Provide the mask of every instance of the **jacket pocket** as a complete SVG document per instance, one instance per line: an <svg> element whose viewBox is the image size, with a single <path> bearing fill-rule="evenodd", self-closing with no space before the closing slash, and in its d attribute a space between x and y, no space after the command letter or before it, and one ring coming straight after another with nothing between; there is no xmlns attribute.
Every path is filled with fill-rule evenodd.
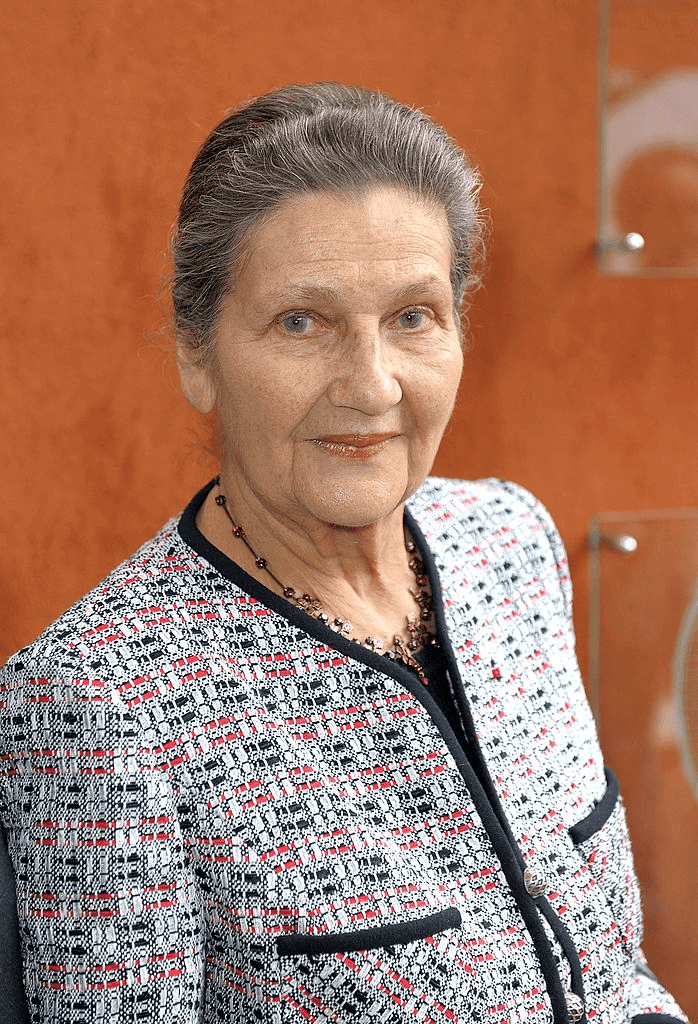
<svg viewBox="0 0 698 1024"><path fill-rule="evenodd" d="M604 770L607 788L603 797L586 817L569 829L569 834L574 844L579 845L585 843L601 830L613 813L619 798L619 786L617 777L611 768L606 766Z"/></svg>
<svg viewBox="0 0 698 1024"><path fill-rule="evenodd" d="M325 954L346 953L404 944L429 937L451 928L459 928L461 924L461 913L456 907L450 907L436 913L416 919L398 923L346 932L313 935L293 933L280 936L277 940L277 952L279 956L296 956Z"/></svg>
<svg viewBox="0 0 698 1024"><path fill-rule="evenodd" d="M620 798L618 781L614 772L605 767L606 791L601 799L588 815L569 829L569 835L592 877L601 890L619 930L622 944L633 956L639 947L642 935L642 916L640 891L634 869L632 853L623 804Z"/></svg>

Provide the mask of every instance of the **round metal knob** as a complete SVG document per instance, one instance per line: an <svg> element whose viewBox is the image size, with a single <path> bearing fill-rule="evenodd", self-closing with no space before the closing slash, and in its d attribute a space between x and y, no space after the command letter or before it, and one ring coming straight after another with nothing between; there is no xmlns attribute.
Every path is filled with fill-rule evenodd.
<svg viewBox="0 0 698 1024"><path fill-rule="evenodd" d="M632 553L638 549L638 542L636 538L628 534L599 534L599 542L618 551L624 553Z"/></svg>
<svg viewBox="0 0 698 1024"><path fill-rule="evenodd" d="M546 876L539 869L527 867L524 872L524 882L527 892L534 898L544 894L548 885Z"/></svg>
<svg viewBox="0 0 698 1024"><path fill-rule="evenodd" d="M644 248L645 244L645 239L639 232L630 232L622 236L599 239L596 243L595 247L598 253L615 252L623 254L636 252Z"/></svg>

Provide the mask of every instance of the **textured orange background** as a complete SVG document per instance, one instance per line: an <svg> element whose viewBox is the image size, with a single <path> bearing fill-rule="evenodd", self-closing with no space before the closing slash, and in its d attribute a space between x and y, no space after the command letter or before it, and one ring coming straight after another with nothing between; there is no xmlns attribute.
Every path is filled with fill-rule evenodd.
<svg viewBox="0 0 698 1024"><path fill-rule="evenodd" d="M508 477L527 485L549 505L568 546L576 592L580 654L585 662L588 605L586 535L589 517L604 510L698 505L696 311L698 280L601 278L593 260L597 179L597 14L594 2L539 0L271 0L70 0L4 0L0 31L0 94L3 98L0 236L5 267L0 284L3 501L0 505L0 660L22 645L175 513L212 472L197 438L206 434L177 393L170 361L157 336L163 321L155 300L167 238L183 177L197 146L225 109L254 94L287 82L332 78L382 89L407 102L423 106L455 135L483 168L494 227L490 277L471 314L474 337L457 412L435 469L444 475ZM650 37L671 60L670 4L646 4L645 11L661 11ZM689 1007L692 980L679 977L657 948L652 961Z"/></svg>

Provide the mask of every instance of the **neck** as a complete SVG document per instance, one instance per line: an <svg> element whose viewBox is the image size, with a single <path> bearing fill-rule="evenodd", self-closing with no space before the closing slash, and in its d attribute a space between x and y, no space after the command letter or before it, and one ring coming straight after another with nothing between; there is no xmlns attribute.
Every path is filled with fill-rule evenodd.
<svg viewBox="0 0 698 1024"><path fill-rule="evenodd" d="M243 505L239 497L231 502L220 477L199 513L198 524L204 534L252 576L327 625L373 650L381 650L414 668L424 683L428 682L414 654L425 644L436 644L428 583L412 540L404 537L403 504L384 520L361 528L343 529L330 525L323 529L302 527L285 516L276 516L268 509L258 508L255 516L251 502L245 509L245 526L237 510Z"/></svg>
<svg viewBox="0 0 698 1024"><path fill-rule="evenodd" d="M407 563L403 523L404 505L400 505L389 515L365 526L348 528L315 520L296 518L283 511L268 508L252 494L241 492L234 477L221 476L220 488L214 488L207 505L209 514L200 525L207 523L215 532L214 542L259 580L274 589L271 577L255 563L255 555L266 559L269 568L282 586L310 592L331 605L348 589L360 600L367 601L403 582L409 585L411 576ZM231 524L221 508L215 506L215 499L222 494L226 497L226 507L235 523L243 528L251 551L233 533Z"/></svg>

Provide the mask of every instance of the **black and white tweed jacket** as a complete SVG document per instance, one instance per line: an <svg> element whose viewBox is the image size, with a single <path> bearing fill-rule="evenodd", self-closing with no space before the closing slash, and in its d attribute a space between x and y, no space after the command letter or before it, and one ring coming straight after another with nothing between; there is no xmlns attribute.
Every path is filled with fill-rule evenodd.
<svg viewBox="0 0 698 1024"><path fill-rule="evenodd" d="M467 740L464 750L430 693L411 672L337 635L252 580L197 533L195 515L204 495L6 665L0 677L0 809L16 874L26 987L34 1020L43 1024L153 1024L358 1024L562 1023L581 1014L598 1023L686 1019L647 969L640 953L641 905L617 782L604 766L575 659L566 560L558 534L543 507L514 484L429 479L409 504L408 520L429 570L453 687Z"/></svg>

